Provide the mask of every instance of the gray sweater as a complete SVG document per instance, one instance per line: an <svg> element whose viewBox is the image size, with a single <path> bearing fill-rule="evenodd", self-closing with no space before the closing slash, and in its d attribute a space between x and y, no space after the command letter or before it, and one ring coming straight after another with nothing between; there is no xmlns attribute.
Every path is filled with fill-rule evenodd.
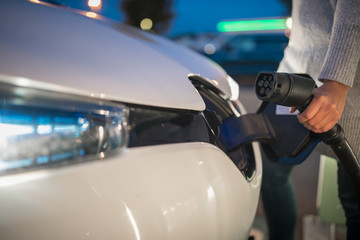
<svg viewBox="0 0 360 240"><path fill-rule="evenodd" d="M289 44L285 51L284 58L280 64L278 71L284 72L301 73L307 73L317 80L320 86L322 80L334 80L351 87L347 96L345 109L339 123L344 129L346 136L356 155L360 158L360 0L293 0L293 14L292 12L293 24ZM317 149L321 153L334 157L332 151L321 143Z"/></svg>

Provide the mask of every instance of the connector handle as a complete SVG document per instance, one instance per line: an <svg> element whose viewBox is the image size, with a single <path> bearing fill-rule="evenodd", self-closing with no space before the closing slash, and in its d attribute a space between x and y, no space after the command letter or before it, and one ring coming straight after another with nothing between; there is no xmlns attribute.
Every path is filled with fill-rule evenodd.
<svg viewBox="0 0 360 240"><path fill-rule="evenodd" d="M285 106L294 106L301 112L303 112L311 102L313 98L312 92L315 87L315 81L310 76L295 74L271 72L261 72L257 77L255 84L255 90L257 97L261 100L272 102ZM351 147L345 137L344 131L338 123L333 128L326 132L318 134L322 141L331 147L338 159L340 163L350 177L356 194L359 208L360 208L360 164Z"/></svg>

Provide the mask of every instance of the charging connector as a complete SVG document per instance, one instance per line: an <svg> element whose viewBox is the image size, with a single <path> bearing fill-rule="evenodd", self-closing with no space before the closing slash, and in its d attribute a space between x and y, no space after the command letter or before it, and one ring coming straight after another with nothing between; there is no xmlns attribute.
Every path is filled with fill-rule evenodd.
<svg viewBox="0 0 360 240"><path fill-rule="evenodd" d="M294 106L302 113L310 103L312 99L312 93L316 85L314 80L310 76L302 74L294 74L274 72L260 72L255 82L255 92L258 98L261 100L285 106ZM340 125L336 124L332 129L324 133L317 134L324 143L330 146L352 181L357 198L359 207L360 207L360 165L357 158L351 148L345 137L345 135Z"/></svg>

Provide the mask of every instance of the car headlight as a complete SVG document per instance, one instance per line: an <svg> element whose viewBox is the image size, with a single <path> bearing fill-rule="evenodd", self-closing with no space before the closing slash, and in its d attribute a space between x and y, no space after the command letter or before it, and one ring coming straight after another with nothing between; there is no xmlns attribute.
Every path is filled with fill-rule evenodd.
<svg viewBox="0 0 360 240"><path fill-rule="evenodd" d="M127 122L128 116L128 110L124 105L90 99L41 90L19 87L2 83L0 89L0 175L47 167L62 165L97 159L119 152L127 146L128 136Z"/></svg>
<svg viewBox="0 0 360 240"><path fill-rule="evenodd" d="M240 114L231 101L217 88L198 77L191 80L205 101L207 109L203 111L197 111L182 109L171 109L127 103L122 104L106 100L74 95L71 89L60 87L62 92L51 91L46 89L55 89L53 85L44 85L39 82L34 82L27 84L12 78L1 79L0 74L0 176L15 173L43 168L56 167L93 160L97 160L118 153L126 148L190 142L203 142L213 144L225 152L234 161L249 182L254 175L255 161L251 146L246 146L234 155L225 148L219 137L219 132L222 119L236 117Z"/></svg>

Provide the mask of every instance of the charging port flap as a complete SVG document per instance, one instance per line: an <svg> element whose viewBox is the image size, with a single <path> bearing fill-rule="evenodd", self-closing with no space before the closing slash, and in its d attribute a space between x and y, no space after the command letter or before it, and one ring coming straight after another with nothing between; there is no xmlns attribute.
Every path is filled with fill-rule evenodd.
<svg viewBox="0 0 360 240"><path fill-rule="evenodd" d="M220 134L219 138L224 145L226 149L230 151L238 147L243 144L255 141L266 142L271 142L276 139L276 135L268 116L261 114L246 114L236 118L230 118L223 120L223 121L220 127Z"/></svg>

